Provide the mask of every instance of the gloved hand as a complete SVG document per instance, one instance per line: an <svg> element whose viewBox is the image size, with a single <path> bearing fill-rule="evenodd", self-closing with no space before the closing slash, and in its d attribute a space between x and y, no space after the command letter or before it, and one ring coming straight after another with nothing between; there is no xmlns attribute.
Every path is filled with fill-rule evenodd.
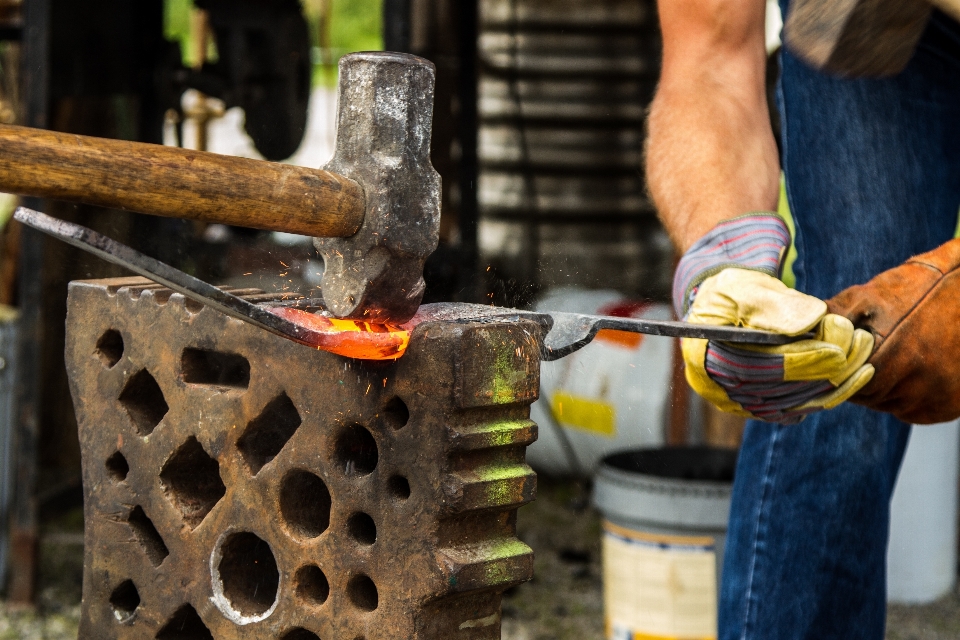
<svg viewBox="0 0 960 640"><path fill-rule="evenodd" d="M679 264L674 283L674 300L678 315L693 323L740 326L793 335L814 331L815 338L777 347L742 345L695 339L682 340L687 379L692 388L723 411L785 424L800 422L807 414L840 405L870 381L874 368L866 363L873 349L873 335L855 328L848 319L827 313L826 302L788 288L778 278L781 261L791 239L784 220L772 213L753 213L720 223L689 250Z"/></svg>
<svg viewBox="0 0 960 640"><path fill-rule="evenodd" d="M866 284L848 288L827 302L829 309L852 320L855 326L869 330L876 338L877 347L869 362L876 367L876 377L851 400L875 410L887 412L906 422L918 424L945 422L960 417L960 240L953 240L932 251L912 258L902 265L882 273Z"/></svg>

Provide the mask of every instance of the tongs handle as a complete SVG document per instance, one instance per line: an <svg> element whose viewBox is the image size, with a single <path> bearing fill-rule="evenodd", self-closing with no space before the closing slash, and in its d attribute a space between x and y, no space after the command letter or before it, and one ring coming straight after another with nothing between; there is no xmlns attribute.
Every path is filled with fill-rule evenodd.
<svg viewBox="0 0 960 640"><path fill-rule="evenodd" d="M310 344L309 331L250 302L205 282L85 227L64 221L24 207L19 207L13 216L19 222L136 273L182 294L188 298L271 332L304 344Z"/></svg>

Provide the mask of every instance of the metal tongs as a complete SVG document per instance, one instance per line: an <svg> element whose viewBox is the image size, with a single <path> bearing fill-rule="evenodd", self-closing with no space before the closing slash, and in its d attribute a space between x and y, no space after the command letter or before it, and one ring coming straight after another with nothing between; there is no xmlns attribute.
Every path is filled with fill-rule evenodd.
<svg viewBox="0 0 960 640"><path fill-rule="evenodd" d="M328 317L321 299L303 299L287 302L253 303L194 277L85 227L57 219L37 211L21 207L15 212L14 218L24 224L123 267L225 314L296 342L316 347L329 341L329 334L276 314L275 307L303 309ZM501 318L520 318L533 320L541 324L546 331L541 347L541 358L546 361L553 361L575 352L590 343L602 329L661 336L695 338L762 345L781 345L813 337L809 334L794 336L737 327L704 325L675 321L600 316L561 312L541 312L465 303L437 303L423 306L411 322L398 325L397 329L411 331L418 324L430 321L472 322Z"/></svg>

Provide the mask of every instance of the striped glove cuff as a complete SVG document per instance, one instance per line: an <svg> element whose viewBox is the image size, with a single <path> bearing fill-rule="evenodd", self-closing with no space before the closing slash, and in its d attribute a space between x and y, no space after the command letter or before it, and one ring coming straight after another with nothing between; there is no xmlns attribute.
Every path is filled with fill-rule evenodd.
<svg viewBox="0 0 960 640"><path fill-rule="evenodd" d="M678 317L685 318L701 283L708 278L729 267L759 271L779 278L782 260L791 241L790 233L785 221L776 213L751 213L721 222L689 249L680 261L674 277L673 300Z"/></svg>

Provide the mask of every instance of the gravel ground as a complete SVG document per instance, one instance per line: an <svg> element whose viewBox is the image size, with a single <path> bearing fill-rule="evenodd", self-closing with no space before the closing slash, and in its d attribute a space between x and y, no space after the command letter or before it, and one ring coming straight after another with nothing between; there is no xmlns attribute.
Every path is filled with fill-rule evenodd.
<svg viewBox="0 0 960 640"><path fill-rule="evenodd" d="M32 609L14 608L0 604L0 640L74 640L77 636L81 594L83 559L82 532L75 530L47 533L42 539L40 553L39 593L36 607Z"/></svg>
<svg viewBox="0 0 960 640"><path fill-rule="evenodd" d="M40 614L33 612L12 612L5 609L0 610L0 640L71 640L77 637L79 613L79 605L65 612Z"/></svg>
<svg viewBox="0 0 960 640"><path fill-rule="evenodd" d="M589 508L587 489L572 483L558 482L541 476L538 501L520 510L518 518L518 535L536 551L535 579L509 591L503 600L503 640L603 640L603 616L599 517ZM76 638L82 575L82 551L77 514L69 514L53 529L48 529L41 545L40 596L35 610L13 610L0 604L0 640L72 640ZM956 592L932 604L923 606L892 605L889 609L886 640L955 640L960 637L960 592Z"/></svg>
<svg viewBox="0 0 960 640"><path fill-rule="evenodd" d="M518 518L518 536L535 550L535 579L506 592L503 604L503 640L585 640L603 637L603 615L599 520L588 506L588 494L582 487L569 483L554 483L541 479L538 490L538 500L520 510Z"/></svg>
<svg viewBox="0 0 960 640"><path fill-rule="evenodd" d="M929 605L917 606L892 605L888 608L886 640L954 640L960 637L960 592L955 592Z"/></svg>

